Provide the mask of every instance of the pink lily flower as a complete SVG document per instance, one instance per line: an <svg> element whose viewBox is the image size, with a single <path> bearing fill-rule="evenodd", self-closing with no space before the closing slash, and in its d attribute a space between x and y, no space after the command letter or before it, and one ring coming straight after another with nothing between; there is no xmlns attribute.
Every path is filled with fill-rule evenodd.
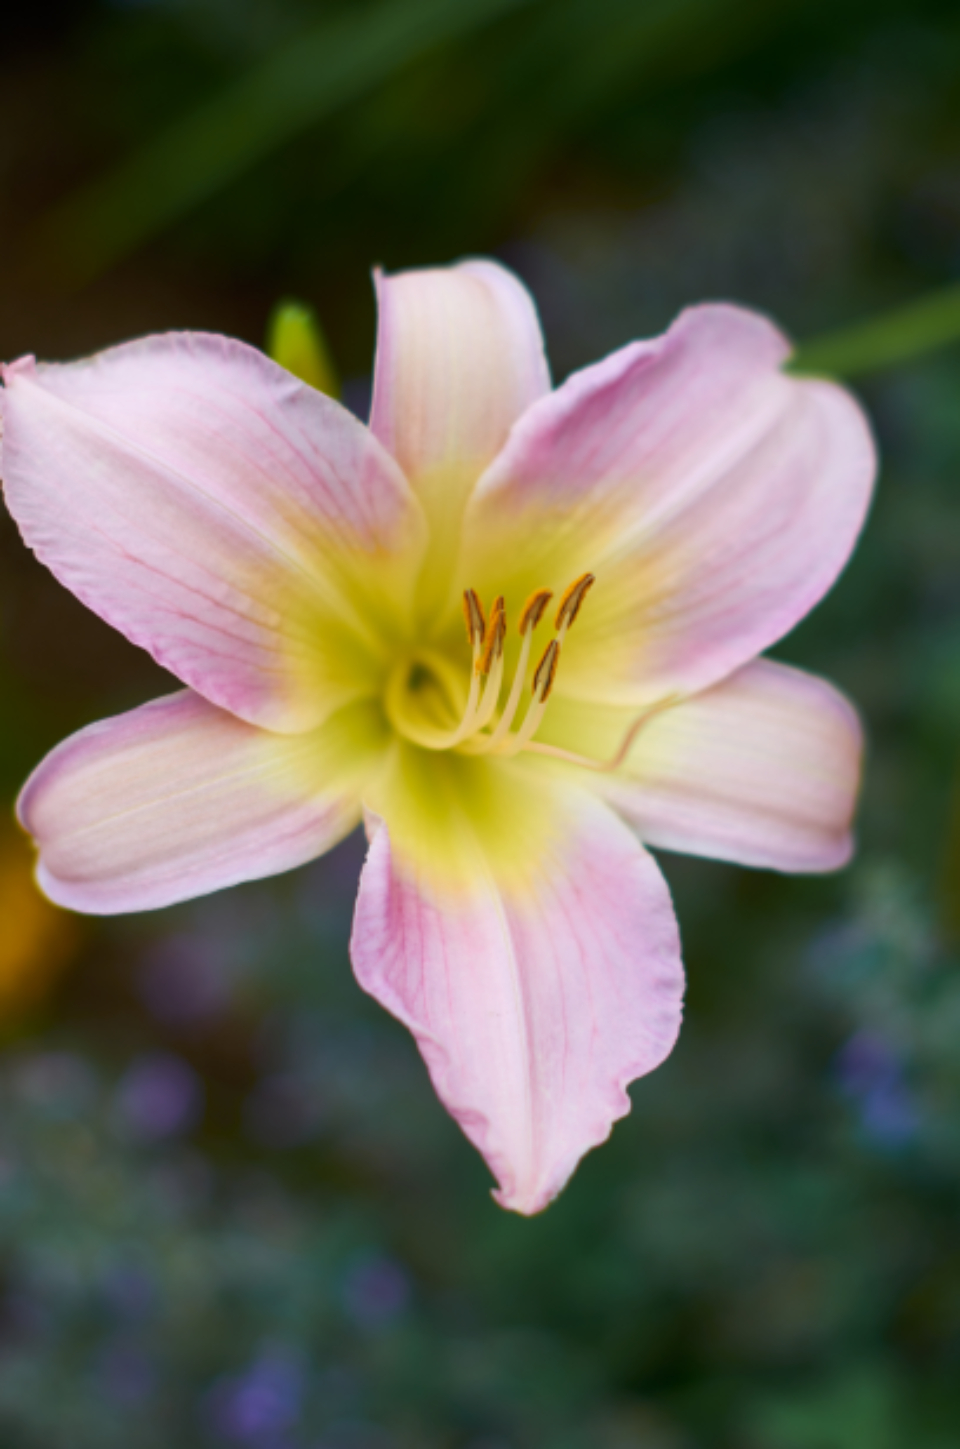
<svg viewBox="0 0 960 1449"><path fill-rule="evenodd" d="M830 871L847 861L862 743L855 711L829 683L758 655L789 631L825 594L848 558L864 519L876 467L870 434L858 404L838 385L784 374L788 343L765 318L726 304L691 308L661 338L631 344L551 390L538 320L525 288L498 264L475 262L379 278L379 337L370 428L245 344L199 333L147 337L68 366L18 361L4 369L2 470L8 504L28 544L66 587L183 681L186 689L80 731L43 760L21 794L20 819L39 844L39 882L53 901L82 912L144 911L296 866L326 852L365 816L370 843L356 910L351 953L358 982L413 1031L439 1096L494 1171L502 1206L533 1214L559 1192L580 1158L630 1109L626 1086L664 1061L678 1034L684 977L669 891L646 844L784 871Z"/></svg>

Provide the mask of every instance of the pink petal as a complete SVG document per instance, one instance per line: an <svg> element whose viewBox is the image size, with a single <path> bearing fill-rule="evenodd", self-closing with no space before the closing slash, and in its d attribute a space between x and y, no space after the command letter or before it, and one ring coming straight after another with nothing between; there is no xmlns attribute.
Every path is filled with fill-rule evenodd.
<svg viewBox="0 0 960 1449"><path fill-rule="evenodd" d="M857 716L848 701L828 682L780 663L760 658L707 691L652 717L639 735L624 766L616 774L593 776L598 790L653 846L788 872L829 871L846 864L853 850L851 827L860 778L862 735ZM595 758L612 758L635 712L560 699L551 725L553 738L589 751Z"/></svg>
<svg viewBox="0 0 960 1449"><path fill-rule="evenodd" d="M549 390L550 381L537 314L528 292L511 272L492 262L468 261L452 267L408 271L389 276L377 274L379 325L371 428L412 480L452 462L469 468L471 483L502 446L513 423L532 402Z"/></svg>
<svg viewBox="0 0 960 1449"><path fill-rule="evenodd" d="M463 585L506 594L509 609L537 584L559 589L583 571L595 572L598 579L565 650L556 688L572 695L633 704L696 691L716 682L780 638L819 601L844 566L863 523L875 472L875 452L864 416L852 396L834 384L790 377L780 372L788 344L766 319L730 306L712 304L687 311L662 338L632 345L575 376L528 411L477 488L466 516Z"/></svg>
<svg viewBox="0 0 960 1449"><path fill-rule="evenodd" d="M422 555L423 525L418 506L395 463L352 415L241 342L199 334L169 334L123 345L79 364L37 367L29 357L3 370L3 474L8 504L29 546L88 605L208 699L253 722L284 730L310 729L339 703L360 693L376 667L377 629L403 611Z"/></svg>
<svg viewBox="0 0 960 1449"><path fill-rule="evenodd" d="M456 764L423 795L428 776L387 790L362 877L351 953L359 982L414 1033L438 1095L497 1176L499 1203L524 1214L538 1212L561 1190L583 1153L606 1138L614 1120L630 1111L626 1084L656 1067L673 1047L680 1021L683 978L676 924L667 888L655 864L629 831L600 801L562 782L552 786L529 770L484 765L487 777L467 778Z"/></svg>
<svg viewBox="0 0 960 1449"><path fill-rule="evenodd" d="M59 904L86 913L107 914L155 908L291 868L324 853L360 821L360 792L385 743L376 711L366 704L347 706L316 731L296 736L271 734L243 722L188 690L88 727L60 744L39 766L23 789L18 808L22 825L33 834L41 851L37 879L48 896Z"/></svg>

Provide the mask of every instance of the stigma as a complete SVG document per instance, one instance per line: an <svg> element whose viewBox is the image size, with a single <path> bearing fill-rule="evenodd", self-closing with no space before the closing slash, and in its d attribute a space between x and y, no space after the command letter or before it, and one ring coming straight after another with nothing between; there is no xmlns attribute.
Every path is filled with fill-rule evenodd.
<svg viewBox="0 0 960 1449"><path fill-rule="evenodd" d="M522 644L509 688L504 691L505 645L508 624L503 596L496 597L487 616L476 592L468 588L463 595L464 618L472 654L471 682L463 716L448 742L448 748L457 748L466 753L512 755L530 747L544 716L557 674L566 635L576 620L596 576L586 572L574 580L563 593L555 613L554 633L530 674L534 634L545 615L554 593L546 588L535 590L524 604L517 622ZM529 674L530 699L521 721L520 708Z"/></svg>

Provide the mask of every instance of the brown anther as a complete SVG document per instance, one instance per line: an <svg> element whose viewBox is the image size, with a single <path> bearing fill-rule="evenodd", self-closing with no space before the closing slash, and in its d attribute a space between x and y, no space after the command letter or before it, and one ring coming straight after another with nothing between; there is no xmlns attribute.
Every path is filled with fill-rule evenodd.
<svg viewBox="0 0 960 1449"><path fill-rule="evenodd" d="M532 631L537 627L553 595L549 589L539 589L530 596L523 607L519 622L519 634L524 635L529 627Z"/></svg>
<svg viewBox="0 0 960 1449"><path fill-rule="evenodd" d="M565 622L568 628L574 623L587 593L595 581L595 576L590 573L584 573L575 580L565 591L561 599L554 626L559 629Z"/></svg>
<svg viewBox="0 0 960 1449"><path fill-rule="evenodd" d="M477 647L482 643L486 630L486 621L482 605L478 596L473 589L466 589L463 596L463 606L468 638L472 647Z"/></svg>
<svg viewBox="0 0 960 1449"><path fill-rule="evenodd" d="M503 653L503 643L506 632L506 620L504 597L499 595L494 602L486 628L482 649L476 665L477 673L484 675L489 673L493 663Z"/></svg>
<svg viewBox="0 0 960 1449"><path fill-rule="evenodd" d="M532 692L535 701L542 702L547 699L552 689L558 665L560 647L556 639L552 639L548 645L534 673Z"/></svg>

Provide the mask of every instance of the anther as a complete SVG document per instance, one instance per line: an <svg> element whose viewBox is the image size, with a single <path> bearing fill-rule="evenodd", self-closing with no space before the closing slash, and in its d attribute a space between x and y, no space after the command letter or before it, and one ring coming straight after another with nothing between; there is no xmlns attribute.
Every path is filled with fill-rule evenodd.
<svg viewBox="0 0 960 1449"><path fill-rule="evenodd" d="M486 631L486 621L482 605L478 596L473 589L466 589L463 596L463 607L469 643L475 648L482 645Z"/></svg>
<svg viewBox="0 0 960 1449"><path fill-rule="evenodd" d="M505 604L503 596L498 596L494 602L484 635L483 646L476 664L476 672L483 675L489 674L493 663L502 656L504 639L506 632L506 623Z"/></svg>
<svg viewBox="0 0 960 1449"><path fill-rule="evenodd" d="M523 636L529 627L531 631L537 627L553 595L549 589L539 589L529 596L522 609L519 622L519 633Z"/></svg>
<svg viewBox="0 0 960 1449"><path fill-rule="evenodd" d="M544 703L551 692L556 674L559 659L560 647L556 639L552 639L548 645L534 673L532 693L535 700L540 703Z"/></svg>
<svg viewBox="0 0 960 1449"><path fill-rule="evenodd" d="M565 626L568 630L575 621L586 595L595 581L595 576L588 572L578 577L565 591L562 597L556 615L555 626L558 631Z"/></svg>

